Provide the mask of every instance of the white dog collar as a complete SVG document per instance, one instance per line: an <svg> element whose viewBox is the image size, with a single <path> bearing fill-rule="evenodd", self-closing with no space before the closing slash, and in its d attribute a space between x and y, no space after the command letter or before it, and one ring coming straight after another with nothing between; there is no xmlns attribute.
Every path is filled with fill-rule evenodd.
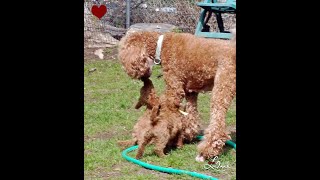
<svg viewBox="0 0 320 180"><path fill-rule="evenodd" d="M157 42L156 53L154 61L154 64L158 64L157 65L161 63L161 59L160 57L161 53L161 49L164 35L163 37L163 35L160 35Z"/></svg>

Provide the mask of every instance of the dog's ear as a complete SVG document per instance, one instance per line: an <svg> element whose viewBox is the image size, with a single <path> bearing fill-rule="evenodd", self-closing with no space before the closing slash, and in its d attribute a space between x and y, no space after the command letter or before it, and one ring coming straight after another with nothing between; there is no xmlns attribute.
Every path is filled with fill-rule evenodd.
<svg viewBox="0 0 320 180"><path fill-rule="evenodd" d="M124 69L129 76L135 79L139 79L142 77L149 77L151 76L150 67L148 59L150 59L145 49L146 48L134 46L129 46L126 48L122 48L119 52L119 59L122 64L124 68Z"/></svg>
<svg viewBox="0 0 320 180"><path fill-rule="evenodd" d="M138 109L143 105L141 101L140 102L140 98L139 100L135 106L135 109Z"/></svg>

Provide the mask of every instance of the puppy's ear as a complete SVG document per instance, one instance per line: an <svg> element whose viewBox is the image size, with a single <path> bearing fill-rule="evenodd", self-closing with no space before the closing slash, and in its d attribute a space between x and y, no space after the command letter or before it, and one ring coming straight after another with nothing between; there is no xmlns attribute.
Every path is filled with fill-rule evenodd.
<svg viewBox="0 0 320 180"><path fill-rule="evenodd" d="M141 101L139 100L135 106L135 109L138 109L143 105Z"/></svg>

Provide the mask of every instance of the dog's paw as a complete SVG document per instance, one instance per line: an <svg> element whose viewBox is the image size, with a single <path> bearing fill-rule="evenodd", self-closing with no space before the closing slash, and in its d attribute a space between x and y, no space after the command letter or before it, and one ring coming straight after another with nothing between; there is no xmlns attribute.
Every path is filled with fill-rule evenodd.
<svg viewBox="0 0 320 180"><path fill-rule="evenodd" d="M218 138L213 138L213 140L210 138L206 138L202 141L200 143L197 147L199 155L197 156L196 160L204 160L209 159L215 156L217 156L221 154L223 150L224 145L225 147L225 142L228 138L227 136L222 138L216 139Z"/></svg>

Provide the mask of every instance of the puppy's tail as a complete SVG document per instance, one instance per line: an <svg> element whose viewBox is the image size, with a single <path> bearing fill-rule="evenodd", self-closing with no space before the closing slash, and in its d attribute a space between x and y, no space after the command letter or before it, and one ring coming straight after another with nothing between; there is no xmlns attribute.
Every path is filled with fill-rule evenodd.
<svg viewBox="0 0 320 180"><path fill-rule="evenodd" d="M118 146L122 149L121 150L127 149L126 148L137 144L137 140L135 137L134 139L123 141L119 141L117 142Z"/></svg>
<svg viewBox="0 0 320 180"><path fill-rule="evenodd" d="M231 40L232 44L236 45L236 28L231 29L230 31L232 35L232 36Z"/></svg>

